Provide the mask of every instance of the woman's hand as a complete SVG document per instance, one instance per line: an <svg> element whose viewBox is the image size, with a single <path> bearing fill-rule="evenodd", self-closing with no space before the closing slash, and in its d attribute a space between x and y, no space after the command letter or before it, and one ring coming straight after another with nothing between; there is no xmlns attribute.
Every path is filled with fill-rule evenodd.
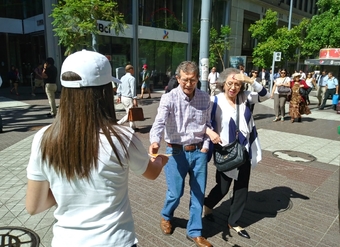
<svg viewBox="0 0 340 247"><path fill-rule="evenodd" d="M220 136L215 132L213 130L212 133L208 136L210 136L210 140L215 144L217 144L221 142Z"/></svg>
<svg viewBox="0 0 340 247"><path fill-rule="evenodd" d="M244 74L234 74L232 78L238 81L247 83L252 84L254 83L254 79L253 79L249 77Z"/></svg>

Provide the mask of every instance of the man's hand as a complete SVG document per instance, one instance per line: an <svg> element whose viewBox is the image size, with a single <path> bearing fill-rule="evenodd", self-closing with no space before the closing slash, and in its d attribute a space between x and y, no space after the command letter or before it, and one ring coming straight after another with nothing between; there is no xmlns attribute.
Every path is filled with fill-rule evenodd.
<svg viewBox="0 0 340 247"><path fill-rule="evenodd" d="M149 148L149 154L157 154L159 149L159 144L155 142L151 144Z"/></svg>

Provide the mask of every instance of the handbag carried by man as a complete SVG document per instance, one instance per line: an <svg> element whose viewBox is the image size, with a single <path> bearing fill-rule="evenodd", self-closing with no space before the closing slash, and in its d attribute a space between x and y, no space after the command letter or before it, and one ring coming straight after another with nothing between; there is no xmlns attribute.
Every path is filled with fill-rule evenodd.
<svg viewBox="0 0 340 247"><path fill-rule="evenodd" d="M139 107L133 107L129 109L128 116L128 121L132 122L135 121L143 121L145 120L143 112L143 109Z"/></svg>
<svg viewBox="0 0 340 247"><path fill-rule="evenodd" d="M239 167L240 166L246 162L249 158L248 152L247 151L245 147L239 143L239 137L238 139L239 130L239 106L237 103L236 120L236 140L231 143L222 147L220 144L214 144L214 163L218 171L223 172L229 171Z"/></svg>

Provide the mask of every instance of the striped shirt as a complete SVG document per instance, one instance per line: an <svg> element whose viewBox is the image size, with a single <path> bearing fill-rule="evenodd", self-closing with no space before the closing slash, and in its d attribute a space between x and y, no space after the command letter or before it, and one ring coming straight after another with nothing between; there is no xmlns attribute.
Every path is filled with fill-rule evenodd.
<svg viewBox="0 0 340 247"><path fill-rule="evenodd" d="M211 109L212 105L210 102L210 96L206 93L196 88L194 96L190 101L189 98L182 90L181 86L179 86L166 94L162 95L155 120L150 132L150 140L151 144L155 142L160 144L164 131L164 141L173 144L185 145L203 142L203 148L209 149L209 137L205 134L207 126L211 128L210 119Z"/></svg>

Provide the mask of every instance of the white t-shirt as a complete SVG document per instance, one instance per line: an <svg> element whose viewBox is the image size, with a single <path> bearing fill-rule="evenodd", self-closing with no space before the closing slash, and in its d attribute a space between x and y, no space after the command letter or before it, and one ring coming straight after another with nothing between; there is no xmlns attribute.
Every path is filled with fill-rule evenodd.
<svg viewBox="0 0 340 247"><path fill-rule="evenodd" d="M208 76L208 80L210 84L212 84L216 83L217 78L219 78L219 73L217 72L214 73L210 72Z"/></svg>
<svg viewBox="0 0 340 247"><path fill-rule="evenodd" d="M123 166L119 165L118 160L107 140L104 134L100 136L100 144L98 163L98 169L93 171L89 182L85 180L77 179L70 182L56 173L53 168L50 168L46 162L42 162L41 157L40 145L41 137L48 126L39 131L35 136L32 145L32 150L31 155L27 169L27 175L28 179L38 181L49 181L51 189L57 203L57 205L54 215L57 220L53 227L53 234L52 247L58 247L73 246L77 247L110 246L121 247L132 246L138 242L135 235L134 224L128 194L128 174L129 168L138 175L143 174L146 170L148 165L149 159L147 152L143 146L142 142L125 127L121 126L115 126L123 131L127 136L125 143L127 147L129 157L124 156L123 150L118 150ZM113 135L112 139L114 144L118 147L121 145Z"/></svg>
<svg viewBox="0 0 340 247"><path fill-rule="evenodd" d="M278 78L274 81L276 85L276 87L274 93L275 94L279 94L278 91L278 87L285 84L290 83L291 79L288 77L280 77Z"/></svg>
<svg viewBox="0 0 340 247"><path fill-rule="evenodd" d="M313 78L307 78L305 81L307 85L311 88L313 88L313 82L312 84Z"/></svg>

